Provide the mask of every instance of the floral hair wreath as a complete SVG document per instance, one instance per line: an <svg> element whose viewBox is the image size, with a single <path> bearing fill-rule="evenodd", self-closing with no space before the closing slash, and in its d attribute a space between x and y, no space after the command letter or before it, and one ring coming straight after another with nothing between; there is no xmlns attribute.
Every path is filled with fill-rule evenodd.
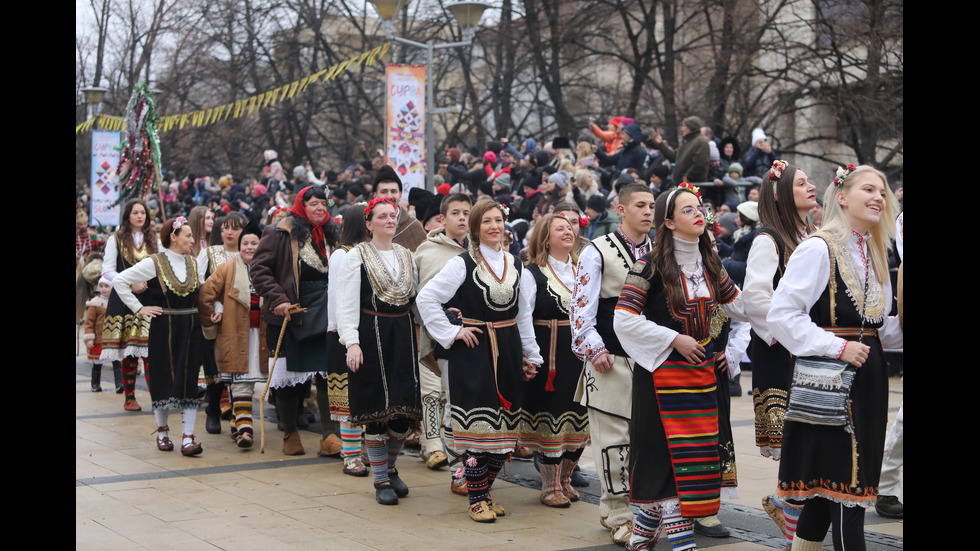
<svg viewBox="0 0 980 551"><path fill-rule="evenodd" d="M775 185L782 176L784 170L787 168L788 164L785 160L774 160L771 167L769 171L769 179L775 190Z"/></svg>
<svg viewBox="0 0 980 551"><path fill-rule="evenodd" d="M188 220L182 216L177 216L172 224L172 233L176 234L180 229L183 226L188 224Z"/></svg>
<svg viewBox="0 0 980 551"><path fill-rule="evenodd" d="M835 176L833 180L833 184L839 189L843 187L846 179L856 168L854 164L849 164L842 168L843 167L838 166Z"/></svg>
<svg viewBox="0 0 980 551"><path fill-rule="evenodd" d="M380 203L385 202L391 205L397 211L398 209L394 202L391 198L387 197L378 198L372 199L368 202L364 210L364 216L369 217L373 209L376 205Z"/></svg>
<svg viewBox="0 0 980 551"><path fill-rule="evenodd" d="M700 199L702 198L700 192L700 188L692 184L685 182L683 182L678 185L679 188L685 188L691 191Z"/></svg>
<svg viewBox="0 0 980 551"><path fill-rule="evenodd" d="M505 205L504 204L499 202L495 202L496 207L502 212L505 218L509 217L510 213L510 208Z"/></svg>
<svg viewBox="0 0 980 551"><path fill-rule="evenodd" d="M580 211L579 214L579 226L583 228L587 227L589 223L589 219L588 217L584 212Z"/></svg>

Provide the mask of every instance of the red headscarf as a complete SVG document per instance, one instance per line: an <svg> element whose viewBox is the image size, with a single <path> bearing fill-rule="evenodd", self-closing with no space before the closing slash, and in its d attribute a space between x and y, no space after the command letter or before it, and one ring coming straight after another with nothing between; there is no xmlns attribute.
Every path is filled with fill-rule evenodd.
<svg viewBox="0 0 980 551"><path fill-rule="evenodd" d="M323 231L323 227L332 220L329 215L321 225L317 225L312 222L308 216L305 206L302 199L306 191L313 188L313 185L303 188L297 195L293 207L289 210L295 215L302 218L310 224L312 228L311 232L313 242L323 257L327 258L328 255L325 249L325 235Z"/></svg>

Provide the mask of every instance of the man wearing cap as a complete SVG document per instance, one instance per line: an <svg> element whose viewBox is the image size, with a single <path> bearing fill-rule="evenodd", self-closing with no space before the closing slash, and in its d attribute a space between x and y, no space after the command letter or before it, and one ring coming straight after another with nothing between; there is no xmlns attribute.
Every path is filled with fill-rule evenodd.
<svg viewBox="0 0 980 551"><path fill-rule="evenodd" d="M769 139L762 128L755 128L752 132L752 141L753 145L745 154L743 159L744 173L747 176L752 176L765 177L774 161L778 158L776 152L772 149Z"/></svg>
<svg viewBox="0 0 980 551"><path fill-rule="evenodd" d="M399 207L399 216L398 225L393 242L405 247L414 252L417 248L426 238L426 233L421 223L409 215L408 210L401 205L402 189L402 183L398 175L393 168L388 165L383 165L377 172L374 178L372 198L380 198L387 197L392 199Z"/></svg>

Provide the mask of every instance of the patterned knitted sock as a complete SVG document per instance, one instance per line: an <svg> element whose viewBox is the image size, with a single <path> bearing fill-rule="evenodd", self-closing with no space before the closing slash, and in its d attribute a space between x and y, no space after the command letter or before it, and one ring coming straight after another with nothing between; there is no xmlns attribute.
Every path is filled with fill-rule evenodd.
<svg viewBox="0 0 980 551"><path fill-rule="evenodd" d="M469 502L472 505L487 498L489 489L488 474L488 454L468 452L464 462L465 474L467 483Z"/></svg>
<svg viewBox="0 0 980 551"><path fill-rule="evenodd" d="M376 485L389 483L388 468L388 445L386 435L374 434L365 434L365 441L369 459L374 479Z"/></svg>
<svg viewBox="0 0 980 551"><path fill-rule="evenodd" d="M693 523L691 519L681 517L679 505L675 503L662 509L662 515L661 524L673 551L688 551L697 549L694 536Z"/></svg>
<svg viewBox="0 0 980 551"><path fill-rule="evenodd" d="M774 495L773 503L783 511L785 523L787 541L792 543L796 532L797 525L803 506L801 502L786 500Z"/></svg>
<svg viewBox="0 0 980 551"><path fill-rule="evenodd" d="M342 455L345 461L351 458L360 456L361 452L361 441L363 430L360 426L355 427L348 422L342 422L340 431L342 442Z"/></svg>
<svg viewBox="0 0 980 551"><path fill-rule="evenodd" d="M221 384L222 390L220 397L220 409L222 413L226 412L233 407L233 398L231 395L228 385L225 384Z"/></svg>
<svg viewBox="0 0 980 551"><path fill-rule="evenodd" d="M122 360L122 366L121 368L125 400L135 399L135 387L136 371L138 364L138 360L133 357L127 357Z"/></svg>
<svg viewBox="0 0 980 551"><path fill-rule="evenodd" d="M488 493L499 473L502 469L508 458L508 454L497 454L487 453L487 460L488 491Z"/></svg>
<svg viewBox="0 0 980 551"><path fill-rule="evenodd" d="M237 395L233 395L233 404L235 424L235 428L239 434L244 434L253 435L253 421L252 417L253 409L252 395L243 396Z"/></svg>
<svg viewBox="0 0 980 551"><path fill-rule="evenodd" d="M641 549L640 545L645 544L648 549L653 549L659 538L661 519L661 512L659 506L648 504L634 504L637 510L630 542L631 547L635 549Z"/></svg>
<svg viewBox="0 0 980 551"><path fill-rule="evenodd" d="M388 469L394 469L396 461L404 446L406 440L411 431L401 433L397 433L389 430L388 435Z"/></svg>

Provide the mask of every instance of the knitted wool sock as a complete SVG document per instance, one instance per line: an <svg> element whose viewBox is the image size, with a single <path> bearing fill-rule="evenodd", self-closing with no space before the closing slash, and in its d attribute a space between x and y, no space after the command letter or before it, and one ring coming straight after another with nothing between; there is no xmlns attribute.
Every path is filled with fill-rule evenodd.
<svg viewBox="0 0 980 551"><path fill-rule="evenodd" d="M233 408L233 398L231 394L230 390L227 384L221 383L222 391L220 397L220 409L222 413L223 413Z"/></svg>
<svg viewBox="0 0 980 551"><path fill-rule="evenodd" d="M675 502L663 508L662 515L661 524L673 551L688 551L697 549L694 536L693 523L692 519L680 517L680 505Z"/></svg>
<svg viewBox="0 0 980 551"><path fill-rule="evenodd" d="M488 493L499 473L502 469L508 458L508 454L497 454L487 453L487 461Z"/></svg>
<svg viewBox="0 0 980 551"><path fill-rule="evenodd" d="M388 431L388 469L394 469L396 461L404 446L406 440L411 431L400 433L396 433L390 430Z"/></svg>
<svg viewBox="0 0 980 551"><path fill-rule="evenodd" d="M124 389L124 396L126 401L135 399L135 386L136 372L138 364L138 360L133 357L127 357L122 360L122 365L121 369Z"/></svg>
<svg viewBox="0 0 980 551"><path fill-rule="evenodd" d="M488 454L468 452L464 464L465 474L467 482L469 504L472 505L486 499L489 491L488 470Z"/></svg>
<svg viewBox="0 0 980 551"><path fill-rule="evenodd" d="M795 535L798 521L804 504L794 501L790 501L774 496L773 503L783 511L785 523L787 541L792 543Z"/></svg>
<svg viewBox="0 0 980 551"><path fill-rule="evenodd" d="M360 426L355 427L348 422L340 422L340 431L342 442L342 456L345 461L351 458L360 456L361 452L361 441L363 430Z"/></svg>
<svg viewBox="0 0 980 551"><path fill-rule="evenodd" d="M253 421L252 417L253 409L252 395L243 396L237 395L233 395L233 404L235 424L235 428L240 435L244 434L253 435Z"/></svg>
<svg viewBox="0 0 980 551"><path fill-rule="evenodd" d="M388 484L390 481L388 474L388 444L386 435L374 434L366 434L365 439L368 455L374 479L375 485L384 484Z"/></svg>
<svg viewBox="0 0 980 551"><path fill-rule="evenodd" d="M325 439L332 434L337 434L340 430L339 424L330 418L329 396L325 387L321 390L318 377L316 399L321 421L321 439Z"/></svg>
<svg viewBox="0 0 980 551"><path fill-rule="evenodd" d="M195 405L194 407L182 408L182 430L184 435L193 435L197 412L197 408ZM186 445L192 443L193 439L184 437L182 440L182 445Z"/></svg>
<svg viewBox="0 0 980 551"><path fill-rule="evenodd" d="M641 544L645 543L650 550L656 545L659 538L661 519L661 512L659 506L648 504L634 504L637 509L637 514L635 519L632 534L630 540L631 547L636 548Z"/></svg>

